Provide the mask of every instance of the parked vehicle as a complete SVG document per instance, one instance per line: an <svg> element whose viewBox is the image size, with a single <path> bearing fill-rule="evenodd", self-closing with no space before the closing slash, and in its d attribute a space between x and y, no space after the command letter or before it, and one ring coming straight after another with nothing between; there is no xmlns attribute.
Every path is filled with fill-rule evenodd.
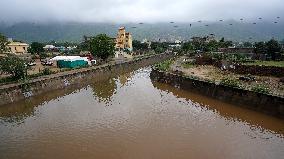
<svg viewBox="0 0 284 159"><path fill-rule="evenodd" d="M48 59L45 59L41 61L41 64L45 66L52 66L53 65L53 61L52 61Z"/></svg>

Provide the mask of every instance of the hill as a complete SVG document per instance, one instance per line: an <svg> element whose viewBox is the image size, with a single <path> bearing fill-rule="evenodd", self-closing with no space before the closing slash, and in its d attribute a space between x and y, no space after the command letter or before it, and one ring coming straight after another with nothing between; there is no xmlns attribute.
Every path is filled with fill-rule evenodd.
<svg viewBox="0 0 284 159"><path fill-rule="evenodd" d="M242 23L234 21L225 21L227 22L201 23L192 23L191 27L189 23L176 23L172 24L168 23L144 24L118 24L96 23L47 23L43 24L27 23L19 23L11 25L1 24L0 27L0 32L8 37L29 42L37 41L41 42L56 41L61 41L78 42L82 40L83 35L91 36L103 33L113 37L116 35L117 29L121 26L126 26L127 30L133 34L134 39L141 40L145 38L152 40L159 40L157 39L173 40L178 39L183 40L187 40L194 36L202 36L210 34L215 34L219 38L224 37L229 40L238 41L262 41L271 39L273 37L279 40L284 39L284 23L279 23L277 24L265 22L257 23L255 26L251 23Z"/></svg>

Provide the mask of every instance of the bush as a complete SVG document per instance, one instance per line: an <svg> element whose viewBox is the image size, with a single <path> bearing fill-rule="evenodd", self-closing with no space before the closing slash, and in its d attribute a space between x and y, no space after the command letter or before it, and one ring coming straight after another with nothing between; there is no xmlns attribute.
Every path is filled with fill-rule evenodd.
<svg viewBox="0 0 284 159"><path fill-rule="evenodd" d="M259 93L268 94L270 91L268 87L262 84L259 84L257 85L252 88L252 91Z"/></svg>
<svg viewBox="0 0 284 159"><path fill-rule="evenodd" d="M44 68L42 72L42 75L49 75L53 73L49 68Z"/></svg>
<svg viewBox="0 0 284 159"><path fill-rule="evenodd" d="M173 62L173 60L168 60L163 62L162 62L155 65L155 68L162 71L168 71L170 67Z"/></svg>
<svg viewBox="0 0 284 159"><path fill-rule="evenodd" d="M220 84L223 85L235 88L241 88L240 84L238 80L227 78L225 78L221 80Z"/></svg>

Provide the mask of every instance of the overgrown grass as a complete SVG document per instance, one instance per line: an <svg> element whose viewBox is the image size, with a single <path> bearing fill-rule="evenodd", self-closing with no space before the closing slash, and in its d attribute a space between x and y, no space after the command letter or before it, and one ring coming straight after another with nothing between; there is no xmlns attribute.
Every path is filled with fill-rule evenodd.
<svg viewBox="0 0 284 159"><path fill-rule="evenodd" d="M166 61L159 63L155 65L155 68L162 71L168 71L169 70L171 65L173 64L173 60L166 60Z"/></svg>
<svg viewBox="0 0 284 159"><path fill-rule="evenodd" d="M255 62L243 63L245 65L251 65L262 66L260 65L265 66L271 66L280 67L284 67L284 61L253 61Z"/></svg>
<svg viewBox="0 0 284 159"><path fill-rule="evenodd" d="M238 80L226 77L227 78L222 79L220 83L222 85L231 87L236 88L241 88L240 82Z"/></svg>
<svg viewBox="0 0 284 159"><path fill-rule="evenodd" d="M252 91L259 93L261 93L268 94L270 91L269 87L266 86L262 84L257 84L259 85L254 85L256 86L252 87Z"/></svg>

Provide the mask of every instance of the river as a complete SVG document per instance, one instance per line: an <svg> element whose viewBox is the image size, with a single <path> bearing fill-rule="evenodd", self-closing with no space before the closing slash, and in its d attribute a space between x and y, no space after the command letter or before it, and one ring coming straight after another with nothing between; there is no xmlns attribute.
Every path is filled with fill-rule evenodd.
<svg viewBox="0 0 284 159"><path fill-rule="evenodd" d="M27 100L0 107L0 159L32 159L63 158L106 159L110 158L121 159L159 159L185 159L210 158L223 159L255 158L259 159L276 158L284 158L284 121L270 116L242 108L186 91L164 84L155 82L150 79L151 68L147 67L128 73L123 73L118 76L98 82L87 83L80 87L72 87L47 93Z"/></svg>

